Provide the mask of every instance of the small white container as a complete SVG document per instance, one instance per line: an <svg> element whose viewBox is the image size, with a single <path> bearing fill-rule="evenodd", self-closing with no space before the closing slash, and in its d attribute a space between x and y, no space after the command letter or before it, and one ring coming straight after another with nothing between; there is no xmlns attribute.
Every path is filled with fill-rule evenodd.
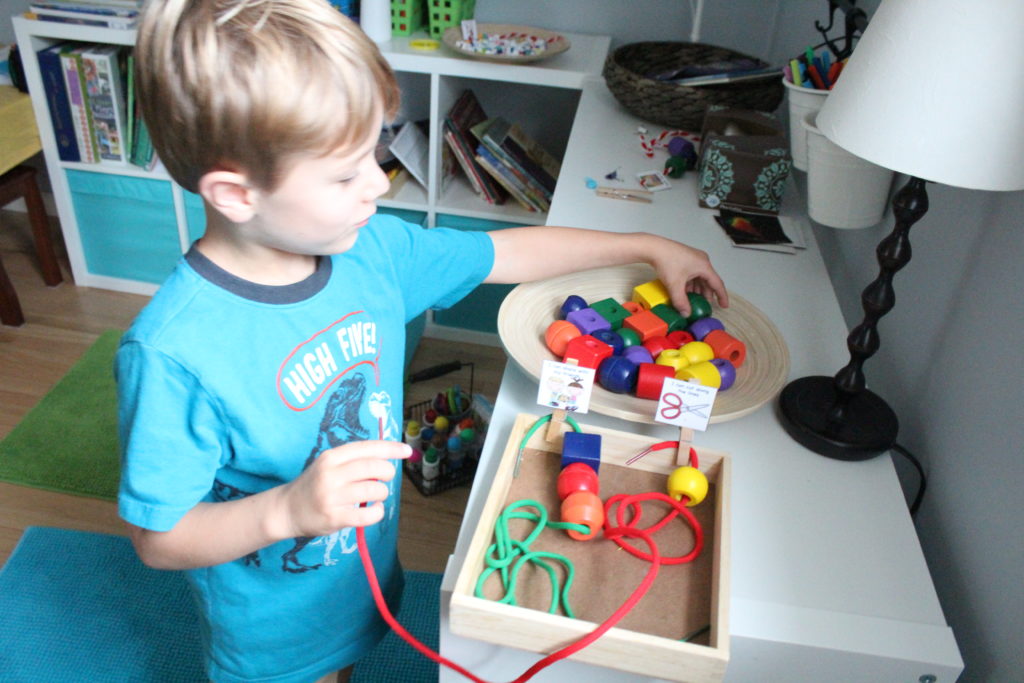
<svg viewBox="0 0 1024 683"><path fill-rule="evenodd" d="M808 168L807 147L807 134L802 123L807 114L818 112L824 103L829 91L798 86L788 81L784 78L783 83L787 90L787 96L789 111L789 129L792 161L795 168L806 172Z"/></svg>
<svg viewBox="0 0 1024 683"><path fill-rule="evenodd" d="M391 17L391 7L390 0L362 0L360 7L360 26L369 38L375 42L380 43L390 41L392 36Z"/></svg>
<svg viewBox="0 0 1024 683"><path fill-rule="evenodd" d="M802 123L807 135L808 165L808 213L811 218L821 224L835 228L852 229L869 227L878 224L882 219L885 212L894 175L892 171L851 154L826 138L815 125L816 111L806 115Z"/></svg>

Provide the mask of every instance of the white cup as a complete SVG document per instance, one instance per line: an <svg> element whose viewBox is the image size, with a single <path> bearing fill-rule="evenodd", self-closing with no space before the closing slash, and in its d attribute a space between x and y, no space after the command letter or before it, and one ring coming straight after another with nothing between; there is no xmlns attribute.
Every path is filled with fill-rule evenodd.
<svg viewBox="0 0 1024 683"><path fill-rule="evenodd" d="M803 171L807 171L807 135L802 125L803 120L808 113L817 112L823 105L829 91L803 87L791 83L784 78L783 83L788 91L787 96L789 108L789 126L791 154L794 167Z"/></svg>
<svg viewBox="0 0 1024 683"><path fill-rule="evenodd" d="M392 37L391 18L391 5L390 0L362 0L360 7L360 25L366 35L375 42L380 43L389 41Z"/></svg>
<svg viewBox="0 0 1024 683"><path fill-rule="evenodd" d="M815 125L817 111L806 115L802 122L807 134L808 168L808 213L813 220L830 227L852 229L873 226L880 222L885 212L894 175L892 171L851 154L826 138Z"/></svg>

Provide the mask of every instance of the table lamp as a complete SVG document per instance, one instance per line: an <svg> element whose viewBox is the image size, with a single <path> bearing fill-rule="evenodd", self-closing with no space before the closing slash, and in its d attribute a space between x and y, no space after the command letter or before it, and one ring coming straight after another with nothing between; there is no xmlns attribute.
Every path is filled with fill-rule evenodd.
<svg viewBox="0 0 1024 683"><path fill-rule="evenodd" d="M911 178L892 200L895 228L876 247L880 273L862 292L864 319L846 338L851 360L834 377L812 376L793 380L779 395L783 425L792 438L816 453L841 460L865 460L890 449L896 442L898 419L884 399L866 388L862 366L881 346L876 322L896 305L892 277L911 261L909 230L929 210L925 182L936 182L969 189L1008 191L1024 189L1024 43L1024 3L1019 0L883 0L817 117L817 126L825 137L852 154Z"/></svg>

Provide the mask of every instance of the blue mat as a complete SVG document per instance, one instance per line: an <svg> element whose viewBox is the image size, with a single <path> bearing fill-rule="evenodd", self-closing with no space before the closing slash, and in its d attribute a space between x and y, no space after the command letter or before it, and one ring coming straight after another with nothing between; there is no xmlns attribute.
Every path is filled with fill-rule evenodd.
<svg viewBox="0 0 1024 683"><path fill-rule="evenodd" d="M6 683L58 683L69 679L100 683L126 681L134 683L194 683L204 681L196 616L184 577L179 573L148 569L137 558L128 538L44 527L29 527L0 573L0 679ZM422 683L438 681L438 668L391 632L356 668L352 681L360 683ZM403 604L397 618L410 632L433 649L437 650L440 574L408 572Z"/></svg>

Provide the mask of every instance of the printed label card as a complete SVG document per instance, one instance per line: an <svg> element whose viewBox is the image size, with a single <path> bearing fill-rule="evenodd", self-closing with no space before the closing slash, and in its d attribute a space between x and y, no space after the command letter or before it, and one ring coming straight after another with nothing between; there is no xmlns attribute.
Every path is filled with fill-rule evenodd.
<svg viewBox="0 0 1024 683"><path fill-rule="evenodd" d="M595 369L545 360L541 372L537 403L548 408L564 410L568 412L584 413L588 411L596 374Z"/></svg>
<svg viewBox="0 0 1024 683"><path fill-rule="evenodd" d="M706 431L718 389L673 378L667 378L664 383L654 419L659 422L701 431Z"/></svg>

